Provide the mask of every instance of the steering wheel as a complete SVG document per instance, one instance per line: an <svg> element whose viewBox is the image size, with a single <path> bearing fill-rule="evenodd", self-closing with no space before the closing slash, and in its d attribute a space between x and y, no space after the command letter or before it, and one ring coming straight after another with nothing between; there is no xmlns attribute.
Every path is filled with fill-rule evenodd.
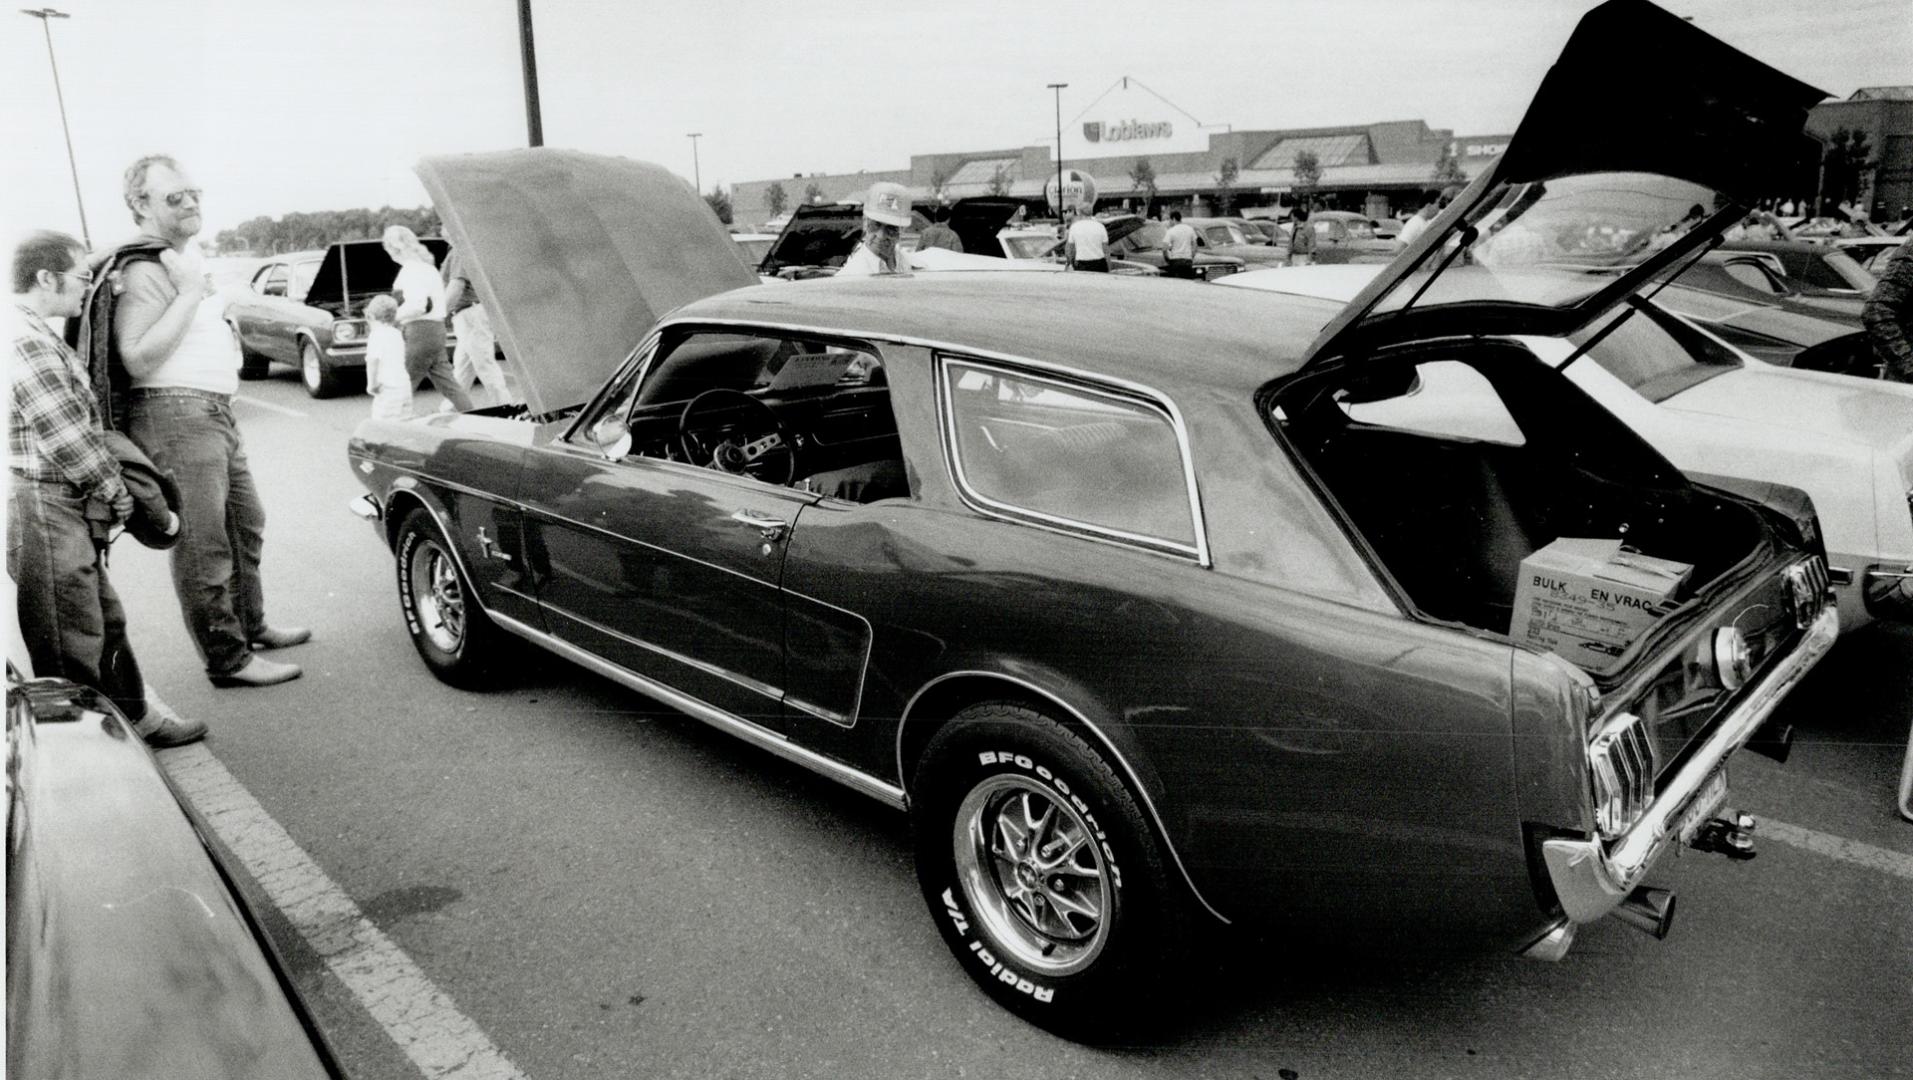
<svg viewBox="0 0 1913 1080"><path fill-rule="evenodd" d="M789 485L798 475L797 445L786 426L766 403L741 391L725 388L704 391L687 403L678 421L679 442L688 462L720 471L743 475L774 484ZM738 409L741 405L748 416L719 423L706 423L703 414Z"/></svg>

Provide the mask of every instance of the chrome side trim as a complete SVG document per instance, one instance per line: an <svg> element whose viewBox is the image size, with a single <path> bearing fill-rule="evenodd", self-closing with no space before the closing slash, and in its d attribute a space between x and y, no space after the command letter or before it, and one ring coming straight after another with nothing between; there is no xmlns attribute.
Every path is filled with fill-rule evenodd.
<svg viewBox="0 0 1913 1080"><path fill-rule="evenodd" d="M1788 692L1826 655L1839 635L1838 608L1830 603L1818 614L1799 645L1749 691L1665 785L1634 826L1610 846L1595 839L1550 838L1541 845L1545 866L1566 916L1576 924L1594 921L1617 907L1675 837L1671 832L1706 782L1732 754L1748 742Z"/></svg>
<svg viewBox="0 0 1913 1080"><path fill-rule="evenodd" d="M907 798L902 788L793 743L784 736L596 656L583 649L509 617L488 613L500 627L628 688L678 710L789 761L809 769L897 809L907 809Z"/></svg>
<svg viewBox="0 0 1913 1080"><path fill-rule="evenodd" d="M903 748L903 732L918 702L933 686L958 677L982 677L1016 685L1048 700L1093 734L1107 753L1116 763L1162 837L1171 859L1191 893L1210 915L1226 925L1232 921L1215 909L1201 893L1186 867L1148 791L1141 783L1134 769L1109 738L1081 712L1051 692L1026 680L998 672L978 670L964 670L945 673L929 681L912 694L898 721L896 741L897 774L900 779L904 777Z"/></svg>
<svg viewBox="0 0 1913 1080"><path fill-rule="evenodd" d="M613 628L570 612L556 611L546 607L545 613L580 625L599 633L764 697L773 702L783 702L784 694L781 689L721 667L683 654L621 632Z"/></svg>

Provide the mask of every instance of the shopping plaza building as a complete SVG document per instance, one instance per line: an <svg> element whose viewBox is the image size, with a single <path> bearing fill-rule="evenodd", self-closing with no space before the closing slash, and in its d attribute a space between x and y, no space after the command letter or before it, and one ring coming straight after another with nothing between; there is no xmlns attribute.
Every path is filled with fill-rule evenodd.
<svg viewBox="0 0 1913 1080"><path fill-rule="evenodd" d="M1312 153L1321 174L1307 190L1315 206L1358 211L1376 218L1414 209L1451 169L1470 179L1508 144L1508 134L1460 135L1418 119L1299 129L1233 130L1227 125L1203 125L1133 79L1124 79L1061 132L1063 165L1093 178L1099 208L1128 207L1201 214L1216 210L1228 162L1236 171L1226 194L1236 213L1283 215L1297 197L1296 157ZM920 204L946 203L967 196L1000 193L1028 201L1036 213L1059 167L1053 142L1029 146L911 155L908 168L843 174L806 174L737 183L730 194L737 222L764 222L773 216L768 192L780 186L787 206L803 202L859 202L872 182L903 183ZM1878 219L1893 220L1902 205L1913 204L1913 87L1861 89L1848 99L1823 103L1811 112L1808 127L1823 143L1839 128L1867 131L1875 154L1862 199ZM1807 200L1814 196L1814 171L1810 165L1791 178L1774 178L1775 196ZM1153 175L1153 191L1141 179Z"/></svg>

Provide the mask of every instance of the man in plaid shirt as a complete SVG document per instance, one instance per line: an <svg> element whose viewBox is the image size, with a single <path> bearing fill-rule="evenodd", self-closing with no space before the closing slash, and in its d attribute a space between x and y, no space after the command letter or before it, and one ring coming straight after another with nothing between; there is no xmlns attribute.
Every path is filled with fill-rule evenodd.
<svg viewBox="0 0 1913 1080"><path fill-rule="evenodd" d="M204 722L184 720L147 691L126 636L124 611L106 575L104 549L94 543L93 520L106 524L127 520L134 506L116 460L103 443L101 421L85 367L45 320L78 316L90 277L81 264L83 248L73 237L52 231L31 234L15 249L12 268L15 310L9 405L8 572L16 584L20 627L36 676L61 676L108 694L151 746L176 746L199 739L207 732Z"/></svg>

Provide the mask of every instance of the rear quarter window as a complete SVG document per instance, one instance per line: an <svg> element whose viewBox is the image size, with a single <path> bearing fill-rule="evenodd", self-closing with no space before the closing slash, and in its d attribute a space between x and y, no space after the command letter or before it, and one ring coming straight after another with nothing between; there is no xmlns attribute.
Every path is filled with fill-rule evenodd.
<svg viewBox="0 0 1913 1080"><path fill-rule="evenodd" d="M946 358L941 363L940 384L946 436L956 480L966 498L988 510L1192 555L1199 551L1194 507L1182 443L1172 419L1159 405L1131 395L977 362Z"/></svg>

